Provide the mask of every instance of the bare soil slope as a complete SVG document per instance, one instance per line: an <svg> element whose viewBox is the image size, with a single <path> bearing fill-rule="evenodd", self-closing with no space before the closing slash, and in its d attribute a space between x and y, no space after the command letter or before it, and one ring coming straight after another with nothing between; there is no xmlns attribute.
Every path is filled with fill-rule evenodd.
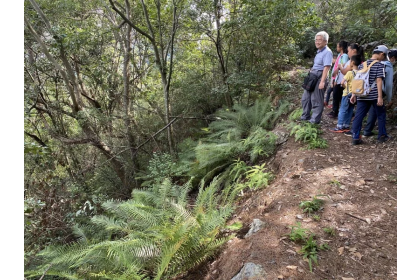
<svg viewBox="0 0 420 280"><path fill-rule="evenodd" d="M261 265L267 273L267 280L286 279L312 280L317 279L339 279L352 278L356 280L369 279L397 279L397 132L396 123L388 122L387 127L391 140L382 144L376 143L376 137L364 138L364 145L351 146L351 137L328 131L335 126L336 120L329 119L326 115L331 109L325 109L322 122L323 136L328 142L329 147L325 149L305 150L303 143L295 142L292 136L277 152L268 163L276 178L268 187L261 191L249 192L238 203L236 213L229 223L241 220L245 226L232 241L226 244L222 251L213 261L203 266L183 279L230 280L239 272L245 263L250 262ZM317 237L318 243L327 243L331 249L319 253L318 265L310 273L308 264L299 253L301 246L289 240L290 227L300 221L303 227L310 229ZM317 215L321 216L319 221L303 213L299 205L300 201L311 200L316 194L323 194L325 202L322 210ZM267 224L263 229L248 238L243 238L254 218L260 219ZM328 227L335 228L336 233L333 237L322 230Z"/></svg>

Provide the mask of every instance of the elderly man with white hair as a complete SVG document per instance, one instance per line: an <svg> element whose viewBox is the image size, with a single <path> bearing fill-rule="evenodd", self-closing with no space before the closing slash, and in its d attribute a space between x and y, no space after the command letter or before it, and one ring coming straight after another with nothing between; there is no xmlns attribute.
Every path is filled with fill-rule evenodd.
<svg viewBox="0 0 420 280"><path fill-rule="evenodd" d="M331 50L327 45L329 36L325 31L321 31L316 34L315 39L315 45L317 49L317 53L315 57L313 66L310 71L311 73L315 74L318 79L315 87L311 92L305 89L302 98L302 104L303 112L300 120L305 120L311 123L315 124L319 124L321 120L322 113L324 108L323 103L325 90L328 84L327 77L332 64L333 54ZM311 114L311 109L312 111L312 117Z"/></svg>

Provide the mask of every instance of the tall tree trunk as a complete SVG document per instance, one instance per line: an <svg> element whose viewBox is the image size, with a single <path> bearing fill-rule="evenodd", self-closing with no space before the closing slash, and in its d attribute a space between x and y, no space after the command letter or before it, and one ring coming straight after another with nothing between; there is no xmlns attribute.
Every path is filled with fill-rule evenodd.
<svg viewBox="0 0 420 280"><path fill-rule="evenodd" d="M136 146L134 134L132 130L131 118L130 109L130 99L129 80L130 74L129 67L131 47L131 35L132 27L129 25L127 25L126 37L124 41L125 46L124 49L123 75L124 85L123 99L125 119L124 120L126 128L126 133L128 141L130 147L131 157L135 173L139 172L140 166L137 160L136 153ZM126 0L126 13L128 18L130 18L130 6L128 0Z"/></svg>
<svg viewBox="0 0 420 280"><path fill-rule="evenodd" d="M222 46L222 42L220 30L221 27L220 22L221 15L222 5L220 0L214 0L214 13L216 21L217 35L215 42L219 63L222 73L223 84L227 87L228 91L224 91L224 96L226 104L228 107L232 107L233 103L232 97L230 95L229 91L229 87L227 83L227 75L228 77L227 69L227 65L225 64Z"/></svg>
<svg viewBox="0 0 420 280"><path fill-rule="evenodd" d="M161 75L161 83L163 88L165 113L165 121L167 125L170 123L170 101L169 96L170 78L172 71L171 69L168 76L168 74L166 57L164 57L164 53L163 46L162 42L156 41L155 33L151 24L149 15L147 7L144 1L145 0L141 0L142 7L144 16L148 27L148 32L140 28L132 23L129 18L116 7L113 0L109 0L111 6L113 10L117 12L125 21L139 33L147 38L150 42L153 48L154 53L155 57L155 62L158 69ZM173 155L173 143L171 127L170 124L167 128L168 143L170 152ZM158 16L160 19L160 1L156 2L158 12ZM173 47L173 39L175 36L175 32L172 32L171 43L170 47ZM174 18L176 18L176 10L174 5ZM167 50L166 55L169 54ZM171 52L171 56L174 54Z"/></svg>

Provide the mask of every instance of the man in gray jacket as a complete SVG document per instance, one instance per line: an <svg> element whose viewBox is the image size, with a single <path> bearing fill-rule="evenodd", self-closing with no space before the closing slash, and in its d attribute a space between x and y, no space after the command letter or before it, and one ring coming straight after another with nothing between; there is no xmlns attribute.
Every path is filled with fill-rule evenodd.
<svg viewBox="0 0 420 280"><path fill-rule="evenodd" d="M304 91L302 98L302 104L303 112L300 120L306 120L314 124L319 124L321 120L322 113L324 108L324 94L328 83L327 79L328 73L331 67L333 56L331 49L327 46L329 35L325 31L321 31L316 34L315 39L315 45L318 50L314 60L314 65L310 71L318 76L318 81L315 88L312 92ZM312 117L311 114L311 109L312 111Z"/></svg>

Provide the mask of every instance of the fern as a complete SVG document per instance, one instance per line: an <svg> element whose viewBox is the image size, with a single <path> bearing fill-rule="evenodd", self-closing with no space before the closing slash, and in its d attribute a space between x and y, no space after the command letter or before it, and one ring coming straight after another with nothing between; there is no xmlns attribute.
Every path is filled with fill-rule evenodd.
<svg viewBox="0 0 420 280"><path fill-rule="evenodd" d="M169 180L165 180L160 184L144 189L133 190L132 199L125 201L108 201L103 204L104 214L93 217L89 225L75 227L75 233L79 238L77 242L59 246L50 246L39 255L44 261L44 265L39 266L37 270L24 272L28 276L42 275L45 271L48 264L52 266L45 275L56 275L68 279L170 279L198 265L215 254L220 247L232 236L220 238L219 233L221 229L225 228L226 221L232 213L233 209L230 202L235 188L220 194L221 180L216 177L206 189L203 182L200 187L195 207L188 207L187 194L191 187L191 181L181 187L171 184ZM96 235L92 234L92 230L96 230ZM95 235L102 238L94 238Z"/></svg>
<svg viewBox="0 0 420 280"><path fill-rule="evenodd" d="M299 120L302 115L303 111L303 109L301 108L297 108L299 109L295 109L289 116L289 120L291 121L295 121Z"/></svg>
<svg viewBox="0 0 420 280"><path fill-rule="evenodd" d="M268 168L265 168L265 163L261 165L259 165L253 166L250 170L246 172L246 177L248 180L247 185L252 189L257 189L268 186L270 180L272 176L269 172L263 172Z"/></svg>
<svg viewBox="0 0 420 280"><path fill-rule="evenodd" d="M284 106L277 110L272 110L269 99L262 100L257 100L253 106L248 108L239 104L235 104L232 109L224 109L217 112L217 115L220 119L211 123L209 127L212 134L208 139L221 139L224 141L238 141L245 138L254 130L258 127L269 130L273 128L274 124L285 110L285 106Z"/></svg>
<svg viewBox="0 0 420 280"><path fill-rule="evenodd" d="M319 127L319 125L309 123L301 124L296 124L292 123L288 126L290 130L291 129L290 133L291 135L295 135L295 141L301 141L308 144L307 147L308 149L323 148L327 148L328 146L326 140L320 137L320 134L322 134L322 132Z"/></svg>

